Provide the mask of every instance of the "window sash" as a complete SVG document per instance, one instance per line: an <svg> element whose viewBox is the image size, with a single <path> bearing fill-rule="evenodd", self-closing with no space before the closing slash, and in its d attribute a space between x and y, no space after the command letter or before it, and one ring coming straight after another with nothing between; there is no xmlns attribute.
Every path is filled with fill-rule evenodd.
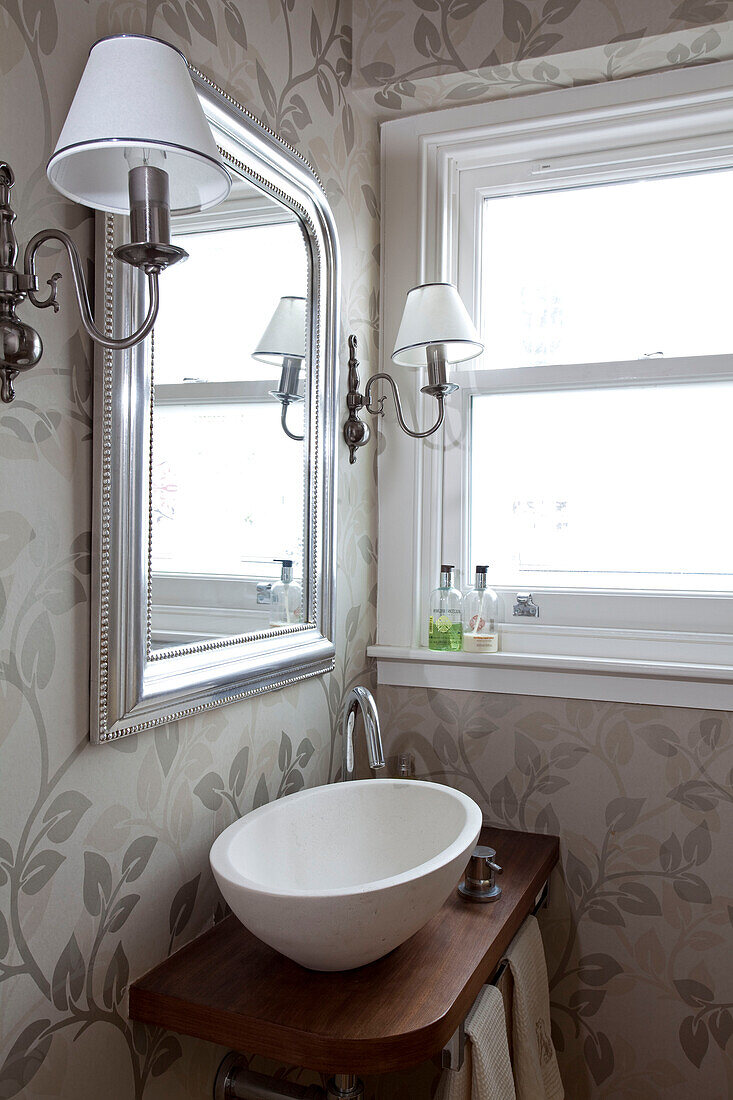
<svg viewBox="0 0 733 1100"><path fill-rule="evenodd" d="M169 570L157 569L153 573L158 582L165 584L170 603L187 607L210 604L213 609L217 607L217 593L228 580L230 590L237 589L237 600L242 607L257 613L256 588L259 581L277 581L281 567L273 565L273 559L241 557L242 572L230 577L222 573L189 572L181 573L174 569ZM232 405L256 405L271 408L274 402L269 392L273 387L272 380L225 382L192 382L163 384L155 387L155 406L165 408L226 407ZM189 593L197 588L196 598L189 598Z"/></svg>
<svg viewBox="0 0 733 1100"><path fill-rule="evenodd" d="M155 406L174 406L225 405L234 404L266 404L274 402L269 392L277 385L271 380L261 380L221 382L192 382L168 383L155 386Z"/></svg>
<svg viewBox="0 0 733 1100"><path fill-rule="evenodd" d="M611 168L575 169L581 174L571 174L571 164L567 165L565 176L561 179L556 176L546 178L539 168L525 161L465 170L458 173L457 202L454 208L446 207L439 216L439 230L450 242L452 277L480 332L482 327L481 264L480 244L483 237L483 221L486 199L563 190L576 190L581 187L643 179L652 179L691 174L712 169L733 169L733 139L730 148L720 152L713 162L710 154L690 153L691 159L685 161L674 143L666 143L664 157L661 153L644 157L637 154L631 174L625 174L625 162L619 150L619 161Z"/></svg>
<svg viewBox="0 0 733 1100"><path fill-rule="evenodd" d="M657 359L486 370L454 370L450 376L461 387L453 400L447 403L442 478L443 526L443 556L457 565L459 579L464 585L471 584L473 564L470 559L471 443L471 402L475 396L498 394L658 386L683 384L702 385L712 382L733 380L733 354L727 355ZM581 590L594 591L608 595L623 592L631 597L655 590L652 584L647 588L592 584L592 579L583 585L561 581L556 583L528 578L522 584L532 583L538 590L574 595ZM665 589L660 579L656 591L673 596L700 596L704 590L699 587ZM516 590L516 585L500 586L507 597ZM727 593L707 592L717 597L725 597Z"/></svg>
<svg viewBox="0 0 733 1100"><path fill-rule="evenodd" d="M521 153L506 155L484 146L484 161L496 154L496 164L478 163L482 154L475 148L470 165L457 171L456 204L445 204L437 216L436 231L451 258L459 291L481 330L481 289L480 282L482 226L486 198L568 189L640 178L655 178L733 166L733 146L711 150L709 138L656 142L649 146L624 146L578 155L521 158ZM733 379L733 354L484 369L482 359L452 369L450 378L460 386L459 394L446 402L446 422L440 484L442 499L440 533L442 559L457 563L459 580L465 586L472 582L470 554L471 430L470 402L475 395L709 382ZM585 585L526 579L541 606L542 628L564 625L601 631L616 623L617 628L647 630L669 623L669 629L727 634L733 632L733 595L712 590L703 592L696 588L667 590L662 587L636 588L593 586L592 574ZM512 615L518 585L498 585L502 618L521 631L525 624ZM561 147L563 122L551 141Z"/></svg>

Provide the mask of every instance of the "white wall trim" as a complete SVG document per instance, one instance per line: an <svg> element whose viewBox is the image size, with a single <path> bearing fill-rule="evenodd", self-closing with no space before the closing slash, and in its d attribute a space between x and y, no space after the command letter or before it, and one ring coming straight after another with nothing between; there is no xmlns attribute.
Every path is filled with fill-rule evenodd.
<svg viewBox="0 0 733 1100"><path fill-rule="evenodd" d="M557 698L570 698L685 707L710 710L733 710L733 668L714 665L644 660L501 652L493 655L437 652L419 648L373 645L366 652L377 662L377 680L380 685L469 691Z"/></svg>

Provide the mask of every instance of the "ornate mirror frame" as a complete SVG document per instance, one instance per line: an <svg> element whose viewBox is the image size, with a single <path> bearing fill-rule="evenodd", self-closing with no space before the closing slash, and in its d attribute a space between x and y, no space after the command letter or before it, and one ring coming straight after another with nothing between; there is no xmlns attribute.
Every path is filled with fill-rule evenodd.
<svg viewBox="0 0 733 1100"><path fill-rule="evenodd" d="M334 221L321 183L305 160L204 75L192 69L193 81L225 161L233 170L294 211L301 223L310 260L309 313L310 397L306 423L304 582L304 623L158 651L151 650L151 504L152 346L148 343L125 353L99 352L95 362L91 686L91 741L103 743L330 671L334 668L336 463L335 458L335 363L338 347L339 251ZM123 238L124 218L97 215L97 299L99 319L109 334L128 329L144 305L144 288L137 272L113 260L113 249ZM212 295L226 293L212 270Z"/></svg>

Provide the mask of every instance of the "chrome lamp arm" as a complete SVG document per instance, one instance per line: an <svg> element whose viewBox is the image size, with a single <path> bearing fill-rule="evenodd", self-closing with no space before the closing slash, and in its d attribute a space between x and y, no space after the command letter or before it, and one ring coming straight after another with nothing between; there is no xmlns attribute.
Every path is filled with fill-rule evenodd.
<svg viewBox="0 0 733 1100"><path fill-rule="evenodd" d="M147 270L149 303L145 319L136 331L123 338L110 338L98 329L94 322L79 250L68 234L61 230L43 230L36 234L25 247L24 268L26 277L33 286L37 285L36 256L39 248L49 240L56 240L64 246L69 259L77 302L83 326L88 335L98 344L111 350L125 350L134 346L150 334L157 317L159 302L158 270ZM52 307L56 313L60 307L57 301L57 282L62 276L56 272L47 282L51 290L45 299L40 298L36 290L28 289L28 299L39 308Z"/></svg>
<svg viewBox="0 0 733 1100"><path fill-rule="evenodd" d="M367 380L363 395L360 391L359 363L356 357L357 339L353 334L348 337L350 356L348 363L348 387L346 400L348 416L343 429L344 438L349 448L351 465L356 461L356 451L370 440L371 432L370 426L359 418L362 409L372 415L384 415L385 396L378 398L376 404L372 405L372 387L379 381L384 381L391 387L400 428L410 437L418 439L427 438L439 430L443 423L445 414L444 402L445 396L457 390L457 386L447 381L445 353L441 344L427 345L426 352L429 384L421 388L422 392L434 397L438 403L438 414L435 423L428 429L421 431L410 429L405 420L398 387L391 375L384 372L375 373Z"/></svg>
<svg viewBox="0 0 733 1100"><path fill-rule="evenodd" d="M407 425L404 418L398 386L390 374L383 372L379 372L371 375L365 386L364 401L363 408L372 415L384 415L384 407L385 395L378 398L376 406L372 407L371 392L373 385L380 380L388 383L392 390L398 421L402 430L413 438L425 438L435 433L443 423L444 417L444 396L441 392L434 395L438 403L438 418L431 428L422 431L412 430Z"/></svg>
<svg viewBox="0 0 733 1100"><path fill-rule="evenodd" d="M169 266L187 257L186 251L170 242L170 211L168 176L163 170L145 164L131 168L128 177L130 208L131 243L118 246L115 252L116 258L147 273L149 300L147 315L136 331L122 338L107 337L94 323L79 250L69 235L62 230L48 229L40 231L29 242L25 250L23 272L17 266L18 244L14 229L16 216L9 200L15 177L8 162L0 161L0 398L7 404L15 398L13 383L18 375L33 368L42 357L43 346L39 334L16 315L17 306L27 298L36 308L50 308L58 312L57 284L61 276L57 271L48 281L49 293L44 297L39 296L36 269L36 258L39 247L51 240L58 241L65 249L70 262L74 287L83 327L93 341L110 350L126 350L136 345L151 332L158 314L159 302L158 275Z"/></svg>
<svg viewBox="0 0 733 1100"><path fill-rule="evenodd" d="M290 402L286 401L282 401L281 418L281 426L286 436L295 441L303 441L305 435L299 435L293 432L288 428L286 420L287 420L287 412Z"/></svg>
<svg viewBox="0 0 733 1100"><path fill-rule="evenodd" d="M304 434L300 435L292 431L287 424L287 411L289 406L302 400L299 390L299 377L302 361L300 356L283 354L281 376L277 389L269 391L269 395L281 403L281 426L285 435L292 440L299 442L304 440ZM259 352L255 351L254 357L259 359ZM281 301L293 301L296 299L282 299Z"/></svg>

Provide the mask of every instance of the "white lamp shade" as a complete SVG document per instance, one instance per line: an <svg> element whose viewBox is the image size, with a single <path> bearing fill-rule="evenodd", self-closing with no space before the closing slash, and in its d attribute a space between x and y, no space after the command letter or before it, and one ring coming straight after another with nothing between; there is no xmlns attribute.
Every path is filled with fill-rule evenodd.
<svg viewBox="0 0 733 1100"><path fill-rule="evenodd" d="M189 73L187 60L176 48L160 40L140 35L117 35L98 41L92 49L47 171L50 182L65 196L95 209L124 214L129 213L128 176L131 165L127 154L149 149L157 159L150 161L168 172L172 212L204 210L227 197L232 181L222 162Z"/></svg>
<svg viewBox="0 0 733 1100"><path fill-rule="evenodd" d="M252 356L254 359L270 364L280 365L284 357L305 359L306 353L305 341L306 337L306 298L286 296L280 299L275 311Z"/></svg>
<svg viewBox="0 0 733 1100"><path fill-rule="evenodd" d="M408 294L392 357L396 364L414 367L426 366L426 349L427 345L438 344L443 345L445 358L448 363L462 362L480 355L484 349L474 325L454 285L447 283L429 283L411 289Z"/></svg>

